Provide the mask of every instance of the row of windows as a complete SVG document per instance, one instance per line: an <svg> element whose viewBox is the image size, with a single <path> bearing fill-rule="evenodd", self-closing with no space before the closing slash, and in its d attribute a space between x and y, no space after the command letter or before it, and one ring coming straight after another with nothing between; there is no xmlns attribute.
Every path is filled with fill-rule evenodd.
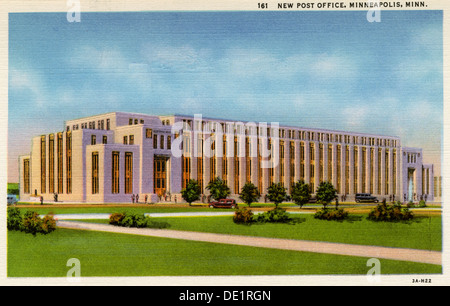
<svg viewBox="0 0 450 306"><path fill-rule="evenodd" d="M96 135L91 135L91 145L96 145L97 141L97 139ZM105 136L104 134L102 137L102 144L106 144L108 143L107 138L106 134Z"/></svg>
<svg viewBox="0 0 450 306"><path fill-rule="evenodd" d="M391 139L363 136L349 135L333 133L318 132L301 130L287 129L280 129L268 127L263 127L252 125L247 126L242 123L238 124L234 123L229 123L210 121L196 121L185 119L183 119L183 129L190 132L193 122L195 131L202 131L212 133L220 129L223 133L232 133L240 135L244 135L275 136L278 129L279 138L285 138L311 141L332 142L348 144L355 144L372 146L395 147L399 147L399 142L395 139Z"/></svg>
<svg viewBox="0 0 450 306"><path fill-rule="evenodd" d="M334 176L336 179L336 187L339 193L343 193L350 194L350 182L352 185L354 192L367 192L374 193L375 171L375 158L377 158L378 169L377 186L378 194L382 189L382 179L384 179L384 188L385 194L393 193L397 193L397 154L396 150L384 152L384 158L382 149L372 149L354 147L351 151L350 146L345 146L343 165L341 161L342 153L342 145L336 146L336 160L334 160L333 153L333 145L319 145L318 150L318 160L316 160L316 148L314 143L309 143L309 161L306 165L305 156L305 146L302 141L299 152L300 154L300 162L296 165L295 148L295 142L290 141L289 148L290 153L289 158L288 179L291 186L296 176L296 172L299 171L299 178L304 180L309 176L309 183L312 190L315 190L316 178L317 172L319 182L327 181L331 181ZM246 182L250 181L252 175L251 158L241 159L233 158L234 178L234 191L239 190L240 172L240 161L245 162L246 176ZM278 181L284 184L286 178L285 167L286 162L283 154L284 144L280 142L280 158L278 166ZM182 167L182 184L184 189L191 174L190 167L190 159L184 156ZM262 157L258 152L258 170L257 174L258 186L261 190L263 171L261 165ZM225 182L228 177L229 158L222 158L222 178ZM197 158L197 176L199 181L203 179L203 158ZM268 168L269 184L276 182L275 175L275 167ZM212 178L216 176L216 169L210 169ZM216 157L212 157L210 163L216 163ZM325 163L325 149L329 157ZM342 168L344 171L343 184L341 176ZM353 169L352 173L352 182L349 169ZM390 191L390 184L393 185ZM344 184L345 189L341 189ZM336 167L333 166L335 161Z"/></svg>
<svg viewBox="0 0 450 306"><path fill-rule="evenodd" d="M81 126L81 129L87 129L110 130L110 119L101 119L103 120L84 122L86 123L76 124L72 125L72 130L79 130ZM66 126L66 131L70 131L70 126Z"/></svg>
<svg viewBox="0 0 450 306"><path fill-rule="evenodd" d="M136 124L134 125L140 124L144 124L144 119L130 118L129 119L129 125L131 125Z"/></svg>
<svg viewBox="0 0 450 306"><path fill-rule="evenodd" d="M57 188L55 191L55 134L50 134L48 138L48 156L47 153L47 141L45 135L41 136L40 143L40 194L51 193L63 193L63 133L57 133L56 145L57 181ZM72 191L72 137L71 132L66 132L66 144L65 148L66 152L66 193L70 194ZM29 179L30 173L30 168L29 159L24 159L24 193L30 193L30 183ZM47 177L47 158L49 167Z"/></svg>

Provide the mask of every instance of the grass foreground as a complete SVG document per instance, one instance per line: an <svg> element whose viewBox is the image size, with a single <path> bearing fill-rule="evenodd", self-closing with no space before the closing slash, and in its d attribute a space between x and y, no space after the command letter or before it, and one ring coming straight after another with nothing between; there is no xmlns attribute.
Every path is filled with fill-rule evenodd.
<svg viewBox="0 0 450 306"><path fill-rule="evenodd" d="M34 236L20 232L8 231L7 272L8 277L65 277L70 269L66 264L70 258L76 258L80 261L82 277L97 276L171 276L242 275L320 275L328 274L365 275L368 271L367 262L368 258L290 251L200 242L112 233L65 229L61 228L51 234ZM442 273L442 266L381 259L381 274L419 274Z"/></svg>

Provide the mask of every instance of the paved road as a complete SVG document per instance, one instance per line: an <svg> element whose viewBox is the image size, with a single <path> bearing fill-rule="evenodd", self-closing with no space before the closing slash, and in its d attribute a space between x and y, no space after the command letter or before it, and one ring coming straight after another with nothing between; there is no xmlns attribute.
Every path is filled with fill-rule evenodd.
<svg viewBox="0 0 450 306"><path fill-rule="evenodd" d="M442 264L442 252L411 249L369 246L322 242L286 239L254 237L250 236L231 235L173 230L143 228L145 229L120 227L107 224L99 224L74 221L60 221L56 222L58 227L83 230L93 230L98 231L120 233L158 237L217 243L278 249L331 254L395 260L416 262L440 265Z"/></svg>

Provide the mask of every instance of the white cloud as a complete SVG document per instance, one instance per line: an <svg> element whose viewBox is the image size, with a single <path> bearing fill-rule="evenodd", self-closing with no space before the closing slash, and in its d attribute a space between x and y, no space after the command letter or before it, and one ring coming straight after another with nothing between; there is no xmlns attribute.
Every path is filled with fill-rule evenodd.
<svg viewBox="0 0 450 306"><path fill-rule="evenodd" d="M34 99L33 101L35 106L42 107L46 101L45 95L43 91L43 85L41 80L38 74L30 69L26 71L13 68L9 68L9 90L14 91L29 91Z"/></svg>

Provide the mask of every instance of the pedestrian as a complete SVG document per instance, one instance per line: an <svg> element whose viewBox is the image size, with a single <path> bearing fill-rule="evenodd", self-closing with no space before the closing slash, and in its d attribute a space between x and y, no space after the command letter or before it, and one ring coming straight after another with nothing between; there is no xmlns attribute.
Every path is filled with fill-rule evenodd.
<svg viewBox="0 0 450 306"><path fill-rule="evenodd" d="M132 200L133 205L135 201L135 196L136 195L132 194L131 198Z"/></svg>
<svg viewBox="0 0 450 306"><path fill-rule="evenodd" d="M136 203L138 203L139 198L139 194L136 194Z"/></svg>
<svg viewBox="0 0 450 306"><path fill-rule="evenodd" d="M339 204L339 202L338 197L336 197L335 200L335 207L337 211Z"/></svg>
<svg viewBox="0 0 450 306"><path fill-rule="evenodd" d="M43 204L43 196L40 196L40 202L42 206Z"/></svg>
<svg viewBox="0 0 450 306"><path fill-rule="evenodd" d="M144 198L145 200L145 204L147 204L148 197L147 193Z"/></svg>

